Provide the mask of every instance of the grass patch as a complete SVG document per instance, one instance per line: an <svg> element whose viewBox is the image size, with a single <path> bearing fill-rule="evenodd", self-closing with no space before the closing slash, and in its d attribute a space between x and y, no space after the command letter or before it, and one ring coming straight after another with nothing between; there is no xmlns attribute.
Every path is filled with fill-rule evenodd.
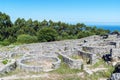
<svg viewBox="0 0 120 80"><path fill-rule="evenodd" d="M61 80L82 80L80 76L69 76L71 77L66 77Z"/></svg>
<svg viewBox="0 0 120 80"><path fill-rule="evenodd" d="M63 62L62 62L60 66L61 67L56 70L52 72L55 72L59 74L69 74L81 72L81 70L79 69L73 69L69 68L69 66Z"/></svg>
<svg viewBox="0 0 120 80"><path fill-rule="evenodd" d="M17 54L12 58L17 59L18 59L24 56L22 55L24 54L19 53Z"/></svg>
<svg viewBox="0 0 120 80"><path fill-rule="evenodd" d="M71 56L70 57L70 58L75 59L82 59L82 57L78 55L73 55Z"/></svg>
<svg viewBox="0 0 120 80"><path fill-rule="evenodd" d="M8 63L8 60L6 59L1 62L5 65Z"/></svg>
<svg viewBox="0 0 120 80"><path fill-rule="evenodd" d="M56 78L41 78L43 77L34 78L22 79L23 78L19 79L14 79L17 80L84 80L80 78L82 77L76 75L70 76L65 76L67 75L63 76L60 76ZM55 76L50 76L53 77Z"/></svg>
<svg viewBox="0 0 120 80"><path fill-rule="evenodd" d="M102 59L100 60L93 65L91 65L91 68L96 68L103 65L104 66L108 65L106 64Z"/></svg>
<svg viewBox="0 0 120 80"><path fill-rule="evenodd" d="M77 73L83 71L80 69L71 69L67 64L63 62L62 56L57 56L61 59L61 63L60 68L59 68L55 70L50 72L61 74L70 74Z"/></svg>
<svg viewBox="0 0 120 80"><path fill-rule="evenodd" d="M0 77L5 77L14 75L21 76L32 75L30 76L34 75L43 74L45 72L38 72L26 71L22 70L18 68L16 68L16 69L8 73L2 74L0 74ZM20 80L22 80L21 78ZM18 78L18 80L19 80L19 79ZM24 79L23 78L23 80L24 80ZM26 80L26 79L25 78L25 80Z"/></svg>
<svg viewBox="0 0 120 80"><path fill-rule="evenodd" d="M20 78L20 79L14 79L14 80L46 80L46 79L41 79L41 78L28 78L28 79L23 79L23 78ZM47 80L48 80L48 79Z"/></svg>
<svg viewBox="0 0 120 80"><path fill-rule="evenodd" d="M109 68L108 69L108 70L103 72L103 77L105 77L109 78L113 72L114 71L114 67L109 65L105 67Z"/></svg>

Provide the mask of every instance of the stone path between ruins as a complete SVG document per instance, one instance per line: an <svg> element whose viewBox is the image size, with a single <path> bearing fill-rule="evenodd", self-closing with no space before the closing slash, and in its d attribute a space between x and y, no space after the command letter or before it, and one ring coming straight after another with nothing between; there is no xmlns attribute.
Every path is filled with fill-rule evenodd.
<svg viewBox="0 0 120 80"><path fill-rule="evenodd" d="M24 76L14 75L0 78L0 80L8 80L21 79L28 79L31 78L29 79L34 78L44 78L54 80L57 80L55 79L61 76L58 74L54 74L44 73L46 74L34 75L28 75ZM77 76L83 76L84 78L84 73L82 72L76 74ZM75 74L68 74L65 76L71 76L75 75ZM53 78L54 79L52 79L52 78Z"/></svg>
<svg viewBox="0 0 120 80"><path fill-rule="evenodd" d="M14 75L1 78L0 79L1 80L10 80L19 79L23 79L36 78L48 78L49 76L47 73L46 74L34 75L31 76L31 75L20 76Z"/></svg>
<svg viewBox="0 0 120 80"><path fill-rule="evenodd" d="M44 78L51 79L52 77L52 76L60 77L59 76L59 74L54 74L52 75L48 73L44 73L46 74L34 75L27 75L23 76L15 75L4 77L0 78L0 80L10 80L19 79L23 79L36 78ZM97 69L92 69L88 71L88 75L89 73L90 75L94 73L92 72L95 72L103 70L107 70L107 68L95 68ZM80 72L80 73L75 74L77 75L83 77L84 77L84 72ZM73 74L67 74L67 76L70 76L75 75ZM98 79L101 80L108 80L104 78L100 78L102 79ZM54 80L56 79L54 79L52 79ZM53 77L54 78L56 77Z"/></svg>
<svg viewBox="0 0 120 80"><path fill-rule="evenodd" d="M89 74L93 74L95 72L100 71L104 71L108 69L106 68L97 68L93 69L89 70L91 69L85 69L85 71Z"/></svg>

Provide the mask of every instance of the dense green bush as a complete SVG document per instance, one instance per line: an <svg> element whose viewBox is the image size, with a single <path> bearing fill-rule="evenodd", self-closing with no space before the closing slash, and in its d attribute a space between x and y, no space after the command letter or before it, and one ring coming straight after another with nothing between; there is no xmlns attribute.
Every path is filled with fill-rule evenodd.
<svg viewBox="0 0 120 80"><path fill-rule="evenodd" d="M62 32L61 35L63 40L66 39L68 39L68 35L69 36L67 32Z"/></svg>
<svg viewBox="0 0 120 80"><path fill-rule="evenodd" d="M30 43L37 42L37 37L36 36L32 36L27 34L21 34L23 35L19 35L17 38L17 42L20 43Z"/></svg>
<svg viewBox="0 0 120 80"><path fill-rule="evenodd" d="M8 60L6 59L1 62L5 65L8 63Z"/></svg>
<svg viewBox="0 0 120 80"><path fill-rule="evenodd" d="M55 29L51 28L46 28L48 27L44 28L38 31L37 36L39 41L42 42L48 42L57 40L57 39L58 34Z"/></svg>
<svg viewBox="0 0 120 80"><path fill-rule="evenodd" d="M0 41L0 45L6 46L11 44L10 43L7 39L3 41Z"/></svg>

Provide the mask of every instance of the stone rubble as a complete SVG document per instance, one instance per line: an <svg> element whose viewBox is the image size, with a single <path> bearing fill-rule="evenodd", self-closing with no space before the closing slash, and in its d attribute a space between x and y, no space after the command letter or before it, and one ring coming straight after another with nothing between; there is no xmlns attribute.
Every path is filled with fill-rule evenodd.
<svg viewBox="0 0 120 80"><path fill-rule="evenodd" d="M34 55L34 58L36 58L44 56L44 60L48 58L45 57L51 56L52 59L56 59L56 63L52 62L52 65L51 70L53 70L59 68L60 66L61 60L57 57L62 56L64 62L69 65L70 68L78 69L82 69L83 65L88 63L89 61L89 64L95 64L99 59L100 58L105 54L110 53L111 48L112 50L112 58L118 60L120 56L120 49L119 51L120 45L120 38L115 35L109 35L107 39L103 39L103 38L104 37L95 35L93 36L92 36L80 39L74 40L68 40L60 41L50 42L38 43L26 44L18 46L13 47L11 50L4 52L6 51L1 51L0 54L0 59L4 59L3 58L7 59L7 58L11 59L15 57L19 57L18 54L21 54L22 56L22 57L15 59L18 67L21 69L23 69L29 71L31 70L35 72L39 72L44 71L41 66L43 65L33 66L35 65L29 66L27 64L23 64L23 61L29 58L30 59L32 59ZM83 58L79 60L77 60L72 58L69 56L73 55L73 54L77 56L81 56ZM0 72L1 73L3 73L4 72ZM9 67L8 65L7 67ZM85 60L87 61L84 61ZM47 69L46 70L47 72Z"/></svg>

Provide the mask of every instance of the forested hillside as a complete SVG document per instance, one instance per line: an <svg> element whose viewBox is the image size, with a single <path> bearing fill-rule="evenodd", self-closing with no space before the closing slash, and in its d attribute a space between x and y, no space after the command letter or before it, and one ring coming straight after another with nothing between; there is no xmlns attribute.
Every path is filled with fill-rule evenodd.
<svg viewBox="0 0 120 80"><path fill-rule="evenodd" d="M74 24L70 24L62 22L58 21L60 22L54 22L51 20L48 21L44 20L40 22L41 21L35 20L34 21L31 19L26 20L23 18L18 18L13 24L12 22L9 15L8 15L4 13L0 12L0 44L3 45L8 45L12 43L25 43L42 42L47 42L59 40L72 39L77 39L93 35L101 35L106 34L110 32L109 30L105 30L100 28L87 26L85 24L81 23Z"/></svg>

